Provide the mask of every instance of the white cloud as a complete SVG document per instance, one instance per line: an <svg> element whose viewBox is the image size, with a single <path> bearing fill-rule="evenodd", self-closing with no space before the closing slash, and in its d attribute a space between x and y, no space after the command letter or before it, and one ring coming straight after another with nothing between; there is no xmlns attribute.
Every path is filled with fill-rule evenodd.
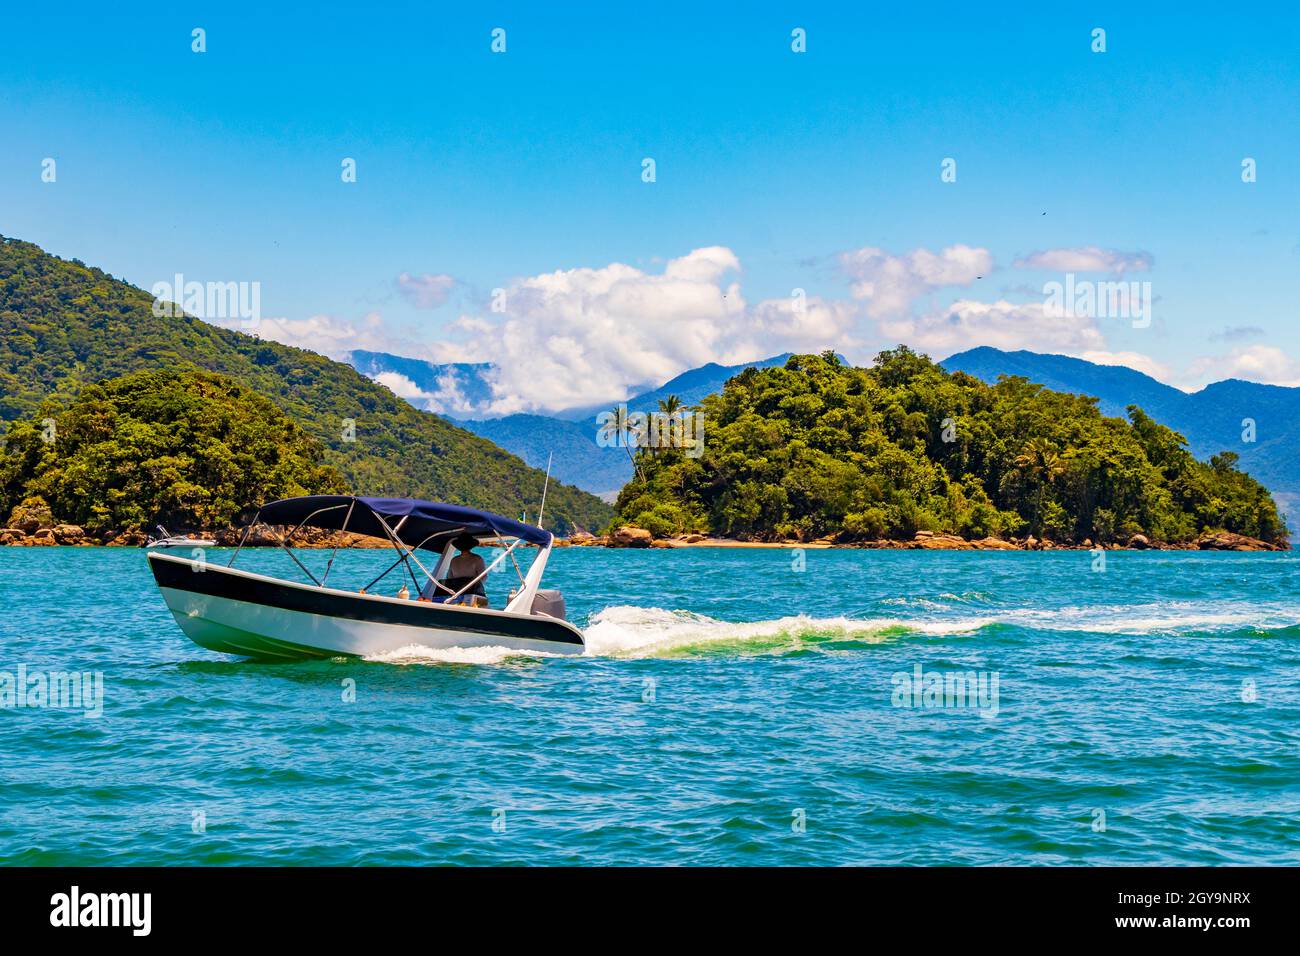
<svg viewBox="0 0 1300 956"><path fill-rule="evenodd" d="M1098 365L1124 366L1148 375L1167 384L1174 384L1172 380L1177 377L1171 367L1145 354L1131 351L1112 352L1101 350L1091 350L1080 353L1077 357Z"/></svg>
<svg viewBox="0 0 1300 956"><path fill-rule="evenodd" d="M725 247L713 246L694 250L686 256L671 260L666 264L664 272L665 277L692 281L711 282L732 271L739 271L740 265L739 260L731 250Z"/></svg>
<svg viewBox="0 0 1300 956"><path fill-rule="evenodd" d="M403 271L396 279L397 289L407 301L419 308L432 309L444 304L456 285L456 281L452 276L444 274L435 275L423 274L415 276Z"/></svg>
<svg viewBox="0 0 1300 956"><path fill-rule="evenodd" d="M854 281L850 290L887 343L902 342L938 357L979 346L1074 355L1099 364L1125 365L1164 380L1173 376L1169 367L1138 352L1111 352L1096 318L1085 315L1059 315L1047 309L1045 301L1013 302L1003 298L990 302L965 297L945 306L925 305L926 298L941 288L969 287L978 279L991 273L996 265L990 252L983 248L955 245L936 252L921 248L898 256L870 246L840 256L841 267ZM1015 262L1018 267L1118 273L1149 269L1152 259L1145 253L1125 253L1090 246L1042 251Z"/></svg>
<svg viewBox="0 0 1300 956"><path fill-rule="evenodd" d="M1125 252L1091 245L1081 247L1052 249L1034 252L1014 261L1015 268L1065 272L1097 272L1117 275L1137 271L1149 271L1153 261L1151 255L1145 252Z"/></svg>
<svg viewBox="0 0 1300 956"><path fill-rule="evenodd" d="M419 407L435 413L464 417L479 412L478 406L465 395L461 373L454 369L446 369L436 380L436 389L431 392L423 389L408 377L397 372L387 371L370 376L375 381L390 389L396 395Z"/></svg>
<svg viewBox="0 0 1300 956"><path fill-rule="evenodd" d="M894 255L872 246L840 254L840 267L852 279L851 292L854 298L864 301L867 314L876 319L907 314L921 297L939 288L969 285L992 270L994 263L991 253L986 249L957 244L936 253L923 247L903 255Z"/></svg>
<svg viewBox="0 0 1300 956"><path fill-rule="evenodd" d="M408 355L421 347L389 333L379 313L370 312L357 322L322 314L303 319L262 318L256 328L249 330L263 338L321 353L331 358L342 359L353 349L396 352Z"/></svg>
<svg viewBox="0 0 1300 956"><path fill-rule="evenodd" d="M1257 345L1233 350L1226 355L1217 357L1202 357L1193 362L1189 370L1190 378L1220 380L1228 378L1237 378L1255 382L1294 387L1300 387L1300 363L1276 346Z"/></svg>
<svg viewBox="0 0 1300 956"><path fill-rule="evenodd" d="M423 402L433 397L431 393L425 391L409 378L397 372L386 371L370 376L374 381L387 387L399 397L417 403Z"/></svg>
<svg viewBox="0 0 1300 956"><path fill-rule="evenodd" d="M862 355L871 346L905 343L939 358L979 345L1072 355L1100 364L1129 366L1165 382L1176 377L1167 365L1140 352L1111 350L1096 317L1050 314L1043 301L981 301L967 296L944 306L939 291L969 286L996 267L987 249L955 244L938 252L919 248L897 256L869 246L840 256L839 264L852 281L852 300L782 298L748 303L741 292L739 258L725 246L704 247L667 262L658 273L617 262L598 268L572 268L515 279L505 285L504 312L466 313L444 327L442 340L431 347L402 339L386 329L377 312L354 322L320 314L304 320L264 319L258 332L265 337L340 357L354 348L390 352L440 362L488 362L494 367L484 374L493 394L485 406L480 384L461 382L451 370L429 391L401 375L387 372L375 378L400 396L438 413L475 417L524 411L553 411L622 400L630 383L660 383L704 362L736 364L786 351L814 352L829 348ZM1201 359L1202 371L1221 365L1222 375L1300 384L1300 367L1276 348L1258 346L1237 350L1222 359ZM1088 257L1114 271L1149 267L1119 259L1125 254L1087 247L1033 254L1057 268L1086 269ZM404 293L430 304L456 285L449 277L403 275Z"/></svg>
<svg viewBox="0 0 1300 956"><path fill-rule="evenodd" d="M889 340L902 342L930 353L937 358L978 346L990 346L1006 350L1028 349L1033 351L1078 354L1085 351L1105 352L1106 343L1095 319L1080 316L1052 315L1042 303L1013 303L1003 300L990 303L964 299L918 318L908 317L878 322L879 331Z"/></svg>
<svg viewBox="0 0 1300 956"><path fill-rule="evenodd" d="M799 306L793 298L762 300L749 311L747 331L739 335L733 352L755 355L760 352L765 356L788 351L815 352L829 348L847 349L859 344L855 331L857 319L856 310L852 303L810 297Z"/></svg>
<svg viewBox="0 0 1300 956"><path fill-rule="evenodd" d="M576 268L517 279L506 287L504 315L490 312L463 316L451 326L464 341L435 345L431 358L441 362L488 361L496 366L490 375L494 389L493 414L578 407L625 398L628 383L661 382L708 361L736 364L795 348L808 351L843 346L855 319L850 305L809 298L800 312L791 300L768 300L749 307L732 275L741 269L736 255L726 247L705 247L669 261L658 275L619 262L600 268Z"/></svg>

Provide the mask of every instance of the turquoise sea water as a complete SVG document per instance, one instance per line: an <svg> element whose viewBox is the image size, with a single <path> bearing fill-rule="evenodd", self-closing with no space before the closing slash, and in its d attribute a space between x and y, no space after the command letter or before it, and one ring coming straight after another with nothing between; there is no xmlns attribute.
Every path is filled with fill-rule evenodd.
<svg viewBox="0 0 1300 956"><path fill-rule="evenodd" d="M261 665L216 655L189 644L166 611L137 549L0 549L0 672L70 670L103 672L103 716L34 707L0 709L0 861L7 864L1174 864L1300 863L1300 556L1287 554L1108 553L1106 571L1094 573L1089 553L963 553L807 551L804 572L784 550L556 551L548 573L591 645L585 658L528 658L491 651L397 654L393 660ZM931 675L983 674L984 698L911 694L918 666L924 688ZM356 587L387 553L341 554L334 579ZM293 576L283 553L244 553L239 565Z"/></svg>

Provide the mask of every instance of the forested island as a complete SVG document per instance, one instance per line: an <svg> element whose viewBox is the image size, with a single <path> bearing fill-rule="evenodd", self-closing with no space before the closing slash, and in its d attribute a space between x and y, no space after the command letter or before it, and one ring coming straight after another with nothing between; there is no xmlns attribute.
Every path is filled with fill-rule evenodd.
<svg viewBox="0 0 1300 956"><path fill-rule="evenodd" d="M10 516L0 536L14 539L10 543L81 543L90 540L128 544L142 543L142 531L159 522L170 528L219 530L234 527L249 504L298 495L346 491L345 477L325 462L323 445L280 411L272 401L214 372L184 371L140 371L83 388L67 406L48 398L33 416L11 423L0 458L0 514Z"/></svg>
<svg viewBox="0 0 1300 956"><path fill-rule="evenodd" d="M681 447L640 448L634 476L617 498L618 517L609 530L644 529L652 539L705 535L748 541L898 542L948 538L954 542L1015 540L1033 546L1230 546L1240 536L1277 548L1288 547L1285 523L1267 489L1236 467L1237 456L1228 450L1199 462L1186 449L1186 439L1130 405L1127 420L1101 415L1093 398L1050 391L1023 378L1007 377L992 386L964 373L949 373L925 356L903 347L880 353L870 369L846 366L832 353L792 356L783 367L745 370L701 402L707 428L702 454L693 458Z"/></svg>

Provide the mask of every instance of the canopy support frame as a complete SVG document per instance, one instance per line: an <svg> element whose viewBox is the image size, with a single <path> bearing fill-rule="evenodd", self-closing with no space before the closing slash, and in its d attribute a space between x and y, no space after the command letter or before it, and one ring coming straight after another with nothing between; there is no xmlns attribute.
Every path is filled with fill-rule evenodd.
<svg viewBox="0 0 1300 956"><path fill-rule="evenodd" d="M370 513L380 526L397 553L398 558L362 590L362 594L377 584L401 563L405 566L418 592L424 591L411 562L438 588L450 595L446 600L454 600L479 583L508 557L513 565L522 587L527 588L529 577L524 574L514 554L515 548L525 543L534 543L517 534L503 534L490 519L485 522L495 536L499 546L505 546L505 551L460 590L453 592L425 567L415 552L433 538L447 535L451 541L454 535L467 533L467 526L456 529L440 529L431 533L413 547L407 545L398 534L411 515L403 515L394 527L390 525L382 513L371 508ZM334 545L320 581L290 547L293 536L320 514L346 507L347 511L339 532L346 533L359 497L351 494L348 501L319 508L302 518L288 534L282 537L261 517L263 509L259 508L243 533L227 567L231 567L258 525L262 526L316 587L324 589L339 549L338 542ZM538 545L544 552L549 550L549 545ZM515 539L508 545L504 544L506 537ZM448 553L445 546L441 554ZM444 556L436 567L440 567Z"/></svg>

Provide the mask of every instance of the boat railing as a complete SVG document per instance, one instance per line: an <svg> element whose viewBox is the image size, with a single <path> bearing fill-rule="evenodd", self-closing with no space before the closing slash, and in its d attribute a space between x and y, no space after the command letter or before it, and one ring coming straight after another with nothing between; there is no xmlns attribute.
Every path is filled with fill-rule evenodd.
<svg viewBox="0 0 1300 956"><path fill-rule="evenodd" d="M289 546L295 535L321 514L347 507L348 511L339 529L340 534L346 534L356 502L355 498L350 501L318 508L303 518L295 527L282 537L275 528L262 521L260 507L249 523L227 565L231 567L247 542L254 528L261 524L275 542L294 562L317 588L325 587L340 544L335 542L322 577L318 579ZM411 566L412 560L426 578L445 591L452 591L422 564L416 552L434 538L466 532L466 527L436 530L412 547L400 539L399 532L409 515L404 516L393 528L378 511L371 512L397 553L398 558L360 591L365 594L400 564L405 564L418 594L424 589ZM526 592L534 573L525 574L514 554L515 549L524 543L524 539L504 534L489 522L499 546L503 546L507 539L514 538L501 554L465 585L448 596L445 601L456 600L482 582L485 577L509 558ZM543 551L541 562L544 567L549 545Z"/></svg>

